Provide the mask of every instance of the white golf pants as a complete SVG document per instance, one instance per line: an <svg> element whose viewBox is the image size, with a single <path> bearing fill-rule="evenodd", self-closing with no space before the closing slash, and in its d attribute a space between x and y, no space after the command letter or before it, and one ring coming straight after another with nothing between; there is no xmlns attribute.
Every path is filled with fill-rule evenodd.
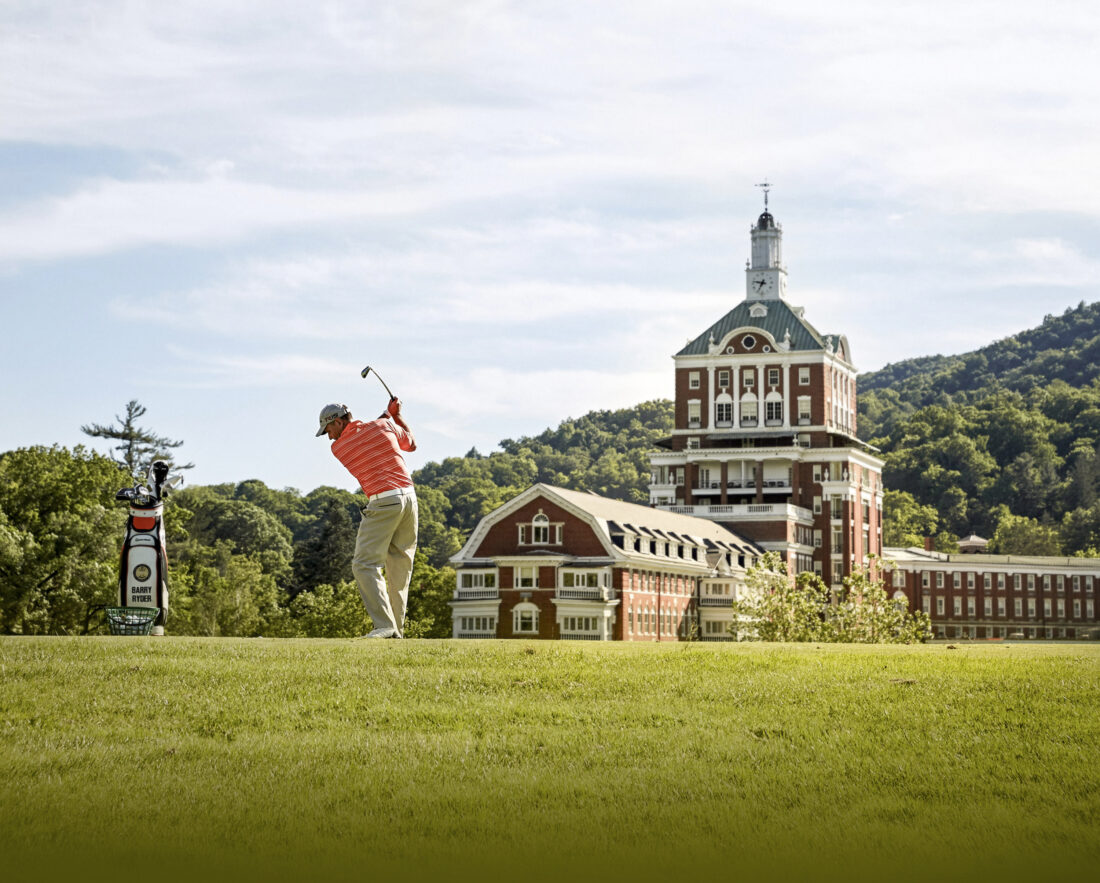
<svg viewBox="0 0 1100 883"><path fill-rule="evenodd" d="M417 545L418 507L414 488L407 488L396 494L372 500L364 507L352 562L352 569L360 590L361 596L375 628L393 628L401 632L405 621L409 584Z"/></svg>

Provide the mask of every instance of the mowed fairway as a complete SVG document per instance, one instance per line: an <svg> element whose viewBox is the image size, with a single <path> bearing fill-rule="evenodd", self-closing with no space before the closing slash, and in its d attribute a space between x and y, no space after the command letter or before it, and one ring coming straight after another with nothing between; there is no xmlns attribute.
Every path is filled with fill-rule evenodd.
<svg viewBox="0 0 1100 883"><path fill-rule="evenodd" d="M0 849L7 879L465 879L474 877L647 879L805 875L816 879L893 878L1046 879L1069 873L1091 875L1100 859L1100 648L1085 645L865 647L703 644L627 645L538 642L378 641L150 638L0 638Z"/></svg>

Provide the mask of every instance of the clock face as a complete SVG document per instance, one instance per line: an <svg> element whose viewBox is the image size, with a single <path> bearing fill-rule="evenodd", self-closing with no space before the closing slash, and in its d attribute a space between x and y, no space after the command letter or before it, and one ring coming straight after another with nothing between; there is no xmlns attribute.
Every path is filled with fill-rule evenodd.
<svg viewBox="0 0 1100 883"><path fill-rule="evenodd" d="M769 274L757 274L752 277L750 283L751 289L751 293L758 295L771 293L774 289L774 278Z"/></svg>

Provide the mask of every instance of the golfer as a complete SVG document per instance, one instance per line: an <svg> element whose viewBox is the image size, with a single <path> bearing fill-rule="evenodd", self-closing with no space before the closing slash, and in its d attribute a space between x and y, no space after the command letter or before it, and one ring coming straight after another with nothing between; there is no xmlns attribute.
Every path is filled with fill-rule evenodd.
<svg viewBox="0 0 1100 883"><path fill-rule="evenodd" d="M366 498L351 567L365 605L375 627L366 638L402 638L410 579L417 544L418 508L412 479L400 451L415 451L416 443L401 415L401 402L394 396L379 419L364 422L355 420L345 404L328 404L320 411L318 436L327 435L332 442L331 451L361 485Z"/></svg>

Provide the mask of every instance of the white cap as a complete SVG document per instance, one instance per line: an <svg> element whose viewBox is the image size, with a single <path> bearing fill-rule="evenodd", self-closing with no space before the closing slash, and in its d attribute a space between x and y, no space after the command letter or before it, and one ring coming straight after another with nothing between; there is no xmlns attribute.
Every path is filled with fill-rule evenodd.
<svg viewBox="0 0 1100 883"><path fill-rule="evenodd" d="M317 432L315 437L319 437L325 434L328 426L332 421L339 418L350 417L350 413L346 405L333 403L324 406L321 411L319 417L320 428Z"/></svg>

